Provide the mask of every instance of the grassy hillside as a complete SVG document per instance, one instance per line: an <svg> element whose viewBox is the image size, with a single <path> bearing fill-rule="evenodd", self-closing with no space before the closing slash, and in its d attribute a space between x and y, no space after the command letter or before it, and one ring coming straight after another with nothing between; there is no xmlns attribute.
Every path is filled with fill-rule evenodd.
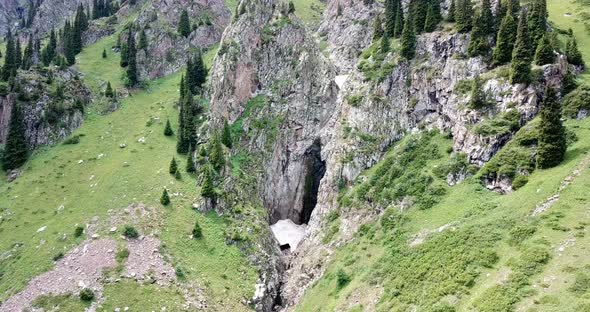
<svg viewBox="0 0 590 312"><path fill-rule="evenodd" d="M185 169L185 156L175 155L176 137L165 137L162 132L167 118L176 129L177 117L176 103L180 73L151 82L146 90L134 92L122 101L119 109L108 115L98 115L91 107L83 125L73 134L81 139L78 144L59 145L35 152L24 168L24 174L16 181L7 185L4 178L0 183L0 252L0 301L23 289L30 279L52 268L54 256L81 243L86 237L75 238L73 234L76 226L88 223L96 216L101 220L108 219L108 210L120 211L134 203L142 203L159 211L157 222L145 226L162 240L162 252L169 257L172 264L183 272L184 276L179 285L166 288L138 284L132 281L110 284L105 287L106 301L103 305L105 311L112 311L116 307L127 306L134 310L167 308L174 311L180 309L179 293L184 285L195 284L202 288L209 310L216 311L227 309L234 311L248 310L240 301L251 297L257 274L237 248L227 245L224 240L225 219L214 214L202 215L190 208L198 193L195 178L183 172L182 180L177 180L168 173L168 166L173 155L178 159L180 168ZM103 48L112 46L114 35L86 48L77 61L87 83L97 92L103 82L108 80L116 86L120 85L121 72L118 55L110 53L107 59L100 58ZM196 219L200 222L205 238L198 241L189 238ZM158 202L164 188L170 191L172 203L169 207L164 207ZM102 236L120 240L120 233L111 233L105 228L98 231ZM74 307L78 299L74 297L71 311L80 311ZM214 50L206 56L210 63Z"/></svg>

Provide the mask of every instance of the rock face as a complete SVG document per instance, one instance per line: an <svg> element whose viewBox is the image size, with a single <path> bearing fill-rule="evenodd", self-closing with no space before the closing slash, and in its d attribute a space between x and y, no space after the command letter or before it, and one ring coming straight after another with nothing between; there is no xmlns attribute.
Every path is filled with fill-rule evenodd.
<svg viewBox="0 0 590 312"><path fill-rule="evenodd" d="M76 79L77 75L74 71L55 71L52 85L48 84L48 73L40 73L32 70L24 72L19 72L17 79L21 86L20 90L0 96L0 145L5 142L8 131L12 107L17 103L22 108L26 130L25 135L31 150L39 146L55 144L70 135L73 130L80 126L83 120L83 108L91 99L91 93L80 81ZM61 84L65 87L63 97L58 97L53 90L57 84Z"/></svg>
<svg viewBox="0 0 590 312"><path fill-rule="evenodd" d="M466 153L470 163L480 166L489 160L512 136L512 132L482 134L474 130L475 126L514 111L521 126L536 116L546 85L558 86L568 65L561 56L556 64L535 69L535 82L528 86L508 84L507 67L493 69L481 58L466 57L469 35L440 31L418 36L417 57L409 63L391 52L380 64L374 55L362 53L372 42L372 18L384 8L379 4L364 4L361 0L343 4L341 13L337 13L339 0L329 1L318 32L328 43L328 58L320 52L320 45L295 17L273 0L244 1L239 5L237 18L225 31L219 53L213 65L210 85L212 127L220 127L223 121L240 122L244 133L239 147L254 156L263 164L257 176L255 189L268 213L270 222L288 218L297 224L308 223L306 238L299 244L281 287L283 305L290 306L295 304L308 285L320 277L331 248L322 242L326 216L337 208L338 186L355 180L362 171L379 161L386 149L408 132L415 132L425 129L438 129L454 137L454 151ZM493 105L488 108L477 110L468 108L470 81L479 74L484 81L484 89ZM350 238L364 219L377 211L341 215L341 239ZM240 194L235 181L224 184L232 194L221 207L230 208L232 202L247 201L253 194ZM263 105L254 105L252 100L263 97L267 102ZM323 163L323 170L315 169L313 158ZM267 275L278 271L266 268L266 280L277 281ZM452 177L452 184L460 182L457 177ZM261 305L257 309L268 310L269 306ZM273 295L267 286L265 295ZM258 126L263 118L266 127ZM319 185L314 189L312 181L317 181Z"/></svg>

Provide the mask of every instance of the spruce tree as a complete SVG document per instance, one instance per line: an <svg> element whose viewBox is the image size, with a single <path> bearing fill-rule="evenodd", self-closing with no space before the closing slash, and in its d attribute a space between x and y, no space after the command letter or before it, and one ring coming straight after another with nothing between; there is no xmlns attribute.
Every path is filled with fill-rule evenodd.
<svg viewBox="0 0 590 312"><path fill-rule="evenodd" d="M516 32L517 30L514 18L511 14L506 14L502 22L498 33L496 42L496 46L493 51L493 64L497 66L498 65L502 65L510 61L516 37Z"/></svg>
<svg viewBox="0 0 590 312"><path fill-rule="evenodd" d="M138 81L138 75L136 59L136 50L134 34L130 28L127 43L127 69L126 73L127 73L128 86L133 87L137 85Z"/></svg>
<svg viewBox="0 0 590 312"><path fill-rule="evenodd" d="M106 59L107 58L107 54L106 49L103 49L102 56L103 59Z"/></svg>
<svg viewBox="0 0 590 312"><path fill-rule="evenodd" d="M407 18L404 24L401 40L401 48L400 52L401 56L409 60L413 59L415 55L416 43L416 36L414 30L414 24L409 17Z"/></svg>
<svg viewBox="0 0 590 312"><path fill-rule="evenodd" d="M528 24L532 39L535 45L540 42L541 38L543 37L547 30L547 19L546 4L546 0L533 0L532 6L528 14Z"/></svg>
<svg viewBox="0 0 590 312"><path fill-rule="evenodd" d="M183 10L181 14L178 26L178 33L184 37L188 37L190 35L191 29L188 13L186 10Z"/></svg>
<svg viewBox="0 0 590 312"><path fill-rule="evenodd" d="M178 171L178 166L176 161L174 157L173 157L170 163L169 169L169 173L173 175Z"/></svg>
<svg viewBox="0 0 590 312"><path fill-rule="evenodd" d="M174 175L175 179L180 180L182 179L182 175L180 170L177 170Z"/></svg>
<svg viewBox="0 0 590 312"><path fill-rule="evenodd" d="M224 120L224 124L222 132L222 143L227 147L231 149L232 147L232 142L231 129L227 121L228 120Z"/></svg>
<svg viewBox="0 0 590 312"><path fill-rule="evenodd" d="M206 198L214 200L216 196L216 194L213 183L212 170L208 168L206 168L205 173L203 179L201 190L201 197Z"/></svg>
<svg viewBox="0 0 590 312"><path fill-rule="evenodd" d="M572 34L572 38L567 42L566 47L566 51L565 51L568 62L573 65L577 66L584 67L585 65L582 55L579 50L578 47L576 39L575 39Z"/></svg>
<svg viewBox="0 0 590 312"><path fill-rule="evenodd" d="M110 81L108 81L107 84L105 91L105 96L111 98L115 97L114 96L114 94Z"/></svg>
<svg viewBox="0 0 590 312"><path fill-rule="evenodd" d="M25 134L25 127L21 110L19 106L15 103L12 108L10 118L8 134L7 134L2 162L3 169L7 171L21 167L27 160L28 154L27 144Z"/></svg>
<svg viewBox="0 0 590 312"><path fill-rule="evenodd" d="M457 0L455 13L456 27L457 31L463 33L470 31L472 27L473 11L473 4L471 0Z"/></svg>
<svg viewBox="0 0 590 312"><path fill-rule="evenodd" d="M540 66L553 63L555 59L555 56L547 35L546 34L541 37L538 44L535 55L535 63Z"/></svg>
<svg viewBox="0 0 590 312"><path fill-rule="evenodd" d="M400 0L385 0L385 27L384 32L388 33L390 36L394 36L395 22L396 21L397 7L399 4Z"/></svg>
<svg viewBox="0 0 590 312"><path fill-rule="evenodd" d="M565 73L562 81L561 94L563 96L567 95L569 93L574 90L578 87L578 84L576 80L576 77L572 70L568 68Z"/></svg>
<svg viewBox="0 0 590 312"><path fill-rule="evenodd" d="M470 57L474 57L486 54L490 47L489 48L488 40L486 34L483 16L478 14L474 18L474 25L472 30L471 35L470 41L468 47L468 53Z"/></svg>
<svg viewBox="0 0 590 312"><path fill-rule="evenodd" d="M494 30L497 32L499 30L503 20L506 14L506 5L503 4L504 1L500 0L496 2L494 20Z"/></svg>
<svg viewBox="0 0 590 312"><path fill-rule="evenodd" d="M174 134L174 133L171 126L169 119L166 122L164 131L164 135L167 136L173 136Z"/></svg>
<svg viewBox="0 0 590 312"><path fill-rule="evenodd" d="M456 22L455 14L456 10L456 2L461 0L451 0L451 1L448 12L447 19L446 17L447 22Z"/></svg>
<svg viewBox="0 0 590 312"><path fill-rule="evenodd" d="M207 76L207 69L205 65L202 56L202 54L199 50L195 56L193 63L192 75L193 75L196 86L197 87L193 90L192 90L194 95L198 94L198 93L202 88L203 84L206 82Z"/></svg>
<svg viewBox="0 0 590 312"><path fill-rule="evenodd" d="M540 111L541 121L539 124L539 128L537 156L537 166L542 169L558 166L564 158L566 150L566 132L561 120L561 106L554 89L549 87L546 91Z"/></svg>
<svg viewBox="0 0 590 312"><path fill-rule="evenodd" d="M432 32L435 30L438 23L438 20L434 11L434 9L433 5L428 5L426 17L425 21L424 30L426 32Z"/></svg>
<svg viewBox="0 0 590 312"><path fill-rule="evenodd" d="M531 46L530 41L531 39L528 30L528 25L525 12L523 11L519 20L518 31L512 57L510 77L510 81L512 84L521 83L529 83L531 79Z"/></svg>
<svg viewBox="0 0 590 312"><path fill-rule="evenodd" d="M483 84L478 74L472 81L471 90L471 97L469 103L469 107L473 109L479 109L483 108L487 106L487 98L485 93L483 90Z"/></svg>
<svg viewBox="0 0 590 312"><path fill-rule="evenodd" d="M6 47L5 51L4 64L2 70L2 80L7 81L16 74L16 54L15 41L9 28L6 38Z"/></svg>
<svg viewBox="0 0 590 312"><path fill-rule="evenodd" d="M381 45L380 49L381 53L385 54L389 52L391 43L389 38L389 34L386 32L385 32L381 39Z"/></svg>
<svg viewBox="0 0 590 312"><path fill-rule="evenodd" d="M22 63L21 67L25 70L28 70L33 64L34 43L33 40L32 35L29 35L28 43L25 49L23 54Z"/></svg>
<svg viewBox="0 0 590 312"><path fill-rule="evenodd" d="M410 4L409 4L411 12L410 16L413 18L414 25L414 30L416 34L423 33L424 29L428 7L428 0L410 0Z"/></svg>
<svg viewBox="0 0 590 312"><path fill-rule="evenodd" d="M373 31L373 41L375 41L382 37L383 35L383 31L381 18L378 14L374 20Z"/></svg>
<svg viewBox="0 0 590 312"><path fill-rule="evenodd" d="M192 151L192 145L189 149L189 154L187 159L186 172L189 173L195 173L196 171L194 156L194 151Z"/></svg>
<svg viewBox="0 0 590 312"><path fill-rule="evenodd" d="M495 18L492 12L490 0L483 0L482 3L481 9L480 26L482 31L485 36L491 35L494 33L495 29L494 25L495 23Z"/></svg>
<svg viewBox="0 0 590 312"><path fill-rule="evenodd" d="M200 226L198 221L195 221L195 223L194 227L192 231L192 235L193 239L198 239L202 238L203 234L202 235L202 230Z"/></svg>
<svg viewBox="0 0 590 312"><path fill-rule="evenodd" d="M21 68L22 62L22 53L20 40L18 34L15 37L15 69Z"/></svg>
<svg viewBox="0 0 590 312"><path fill-rule="evenodd" d="M139 41L138 45L138 49L141 50L146 50L148 46L147 39L146 35L145 30L142 29L140 33Z"/></svg>
<svg viewBox="0 0 590 312"><path fill-rule="evenodd" d="M210 150L209 152L209 156L210 162L215 170L218 172L224 167L225 163L225 158L221 141L218 134L215 134L211 142Z"/></svg>
<svg viewBox="0 0 590 312"><path fill-rule="evenodd" d="M403 7L400 3L396 8L395 20L394 24L393 37L396 38L400 38L402 34L405 22ZM401 0L397 0L398 2Z"/></svg>
<svg viewBox="0 0 590 312"><path fill-rule="evenodd" d="M168 206L170 203L170 198L166 189L165 188L160 199L161 204L164 206Z"/></svg>
<svg viewBox="0 0 590 312"><path fill-rule="evenodd" d="M52 29L50 33L50 38L48 43L43 50L41 58L44 65L47 66L53 61L55 57L57 44L57 40L56 35L54 29Z"/></svg>

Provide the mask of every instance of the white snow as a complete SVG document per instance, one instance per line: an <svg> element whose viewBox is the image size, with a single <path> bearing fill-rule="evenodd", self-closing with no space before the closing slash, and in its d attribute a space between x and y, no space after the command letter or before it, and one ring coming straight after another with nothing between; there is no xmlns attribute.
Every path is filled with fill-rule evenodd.
<svg viewBox="0 0 590 312"><path fill-rule="evenodd" d="M288 218L284 220L279 220L276 224L271 225L271 229L273 233L280 245L289 244L291 250L293 253L303 238L304 238L307 226L306 224L298 225Z"/></svg>
<svg viewBox="0 0 590 312"><path fill-rule="evenodd" d="M339 75L335 77L335 82L340 89L342 89L343 86L347 79L349 75Z"/></svg>

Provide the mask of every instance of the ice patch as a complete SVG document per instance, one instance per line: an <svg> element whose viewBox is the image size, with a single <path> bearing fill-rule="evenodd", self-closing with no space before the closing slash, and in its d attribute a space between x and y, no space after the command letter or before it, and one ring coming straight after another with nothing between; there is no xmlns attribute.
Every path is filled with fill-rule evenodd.
<svg viewBox="0 0 590 312"><path fill-rule="evenodd" d="M279 220L276 224L271 225L271 229L275 237L281 246L289 244L291 252L295 251L298 245L301 241L304 238L307 226L306 224L298 225L288 218L284 220Z"/></svg>

